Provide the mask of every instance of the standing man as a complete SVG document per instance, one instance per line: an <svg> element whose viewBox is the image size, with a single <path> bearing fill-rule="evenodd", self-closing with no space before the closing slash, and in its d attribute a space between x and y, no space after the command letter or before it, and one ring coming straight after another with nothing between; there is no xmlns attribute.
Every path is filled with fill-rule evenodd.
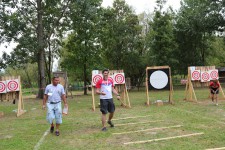
<svg viewBox="0 0 225 150"><path fill-rule="evenodd" d="M217 94L219 94L219 89L220 85L218 81L219 80L214 80L212 81L211 81L209 86L212 100L213 103L214 101L214 97L216 100L216 105L218 105L217 98Z"/></svg>
<svg viewBox="0 0 225 150"><path fill-rule="evenodd" d="M109 72L109 70L108 69L104 69L102 72L103 76L103 79L101 79L97 82L96 87L96 93L100 95L100 110L102 113L102 127L103 125L102 131L106 131L106 115L108 112L110 113L109 116L107 123L111 126L109 127L114 127L114 125L111 120L113 117L115 109L115 106L113 100L112 92L117 95L117 99L120 99L120 96L116 90L115 91L114 85L112 80L108 78Z"/></svg>
<svg viewBox="0 0 225 150"><path fill-rule="evenodd" d="M47 85L46 89L45 90L43 102L43 107L41 108L45 109L46 105L47 107L47 121L51 124L50 131L52 134L54 131L54 125L53 120L55 119L56 125L56 129L55 133L57 137L58 136L60 135L59 131L59 127L62 122L62 114L61 99L62 99L64 103L64 107L67 107L68 109L68 105L66 99L64 88L60 83L59 85L59 77L53 77L52 80L52 84ZM47 101L47 104L46 103Z"/></svg>

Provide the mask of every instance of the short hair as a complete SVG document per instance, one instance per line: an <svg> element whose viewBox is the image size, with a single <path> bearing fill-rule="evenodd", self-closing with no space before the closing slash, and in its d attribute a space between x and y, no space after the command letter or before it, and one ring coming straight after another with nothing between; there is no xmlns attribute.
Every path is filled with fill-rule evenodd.
<svg viewBox="0 0 225 150"><path fill-rule="evenodd" d="M59 78L59 76L55 75L52 77L52 80L56 79L54 78Z"/></svg>
<svg viewBox="0 0 225 150"><path fill-rule="evenodd" d="M109 72L109 69L103 69L102 71L102 75L105 71Z"/></svg>

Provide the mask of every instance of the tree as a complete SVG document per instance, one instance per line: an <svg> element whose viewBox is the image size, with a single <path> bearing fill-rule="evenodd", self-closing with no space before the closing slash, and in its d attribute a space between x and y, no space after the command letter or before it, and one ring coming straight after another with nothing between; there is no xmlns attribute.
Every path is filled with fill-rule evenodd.
<svg viewBox="0 0 225 150"><path fill-rule="evenodd" d="M162 11L163 7L163 6L166 1L157 1L158 5L157 3L158 8L155 8L155 11L153 20L149 22L149 32L147 36L147 45L149 46L148 57L151 58L149 63L152 63L152 65L162 66L169 65L170 67L174 67L174 66L177 62L175 58L176 53L175 55L174 51L175 51L177 47L177 44L175 40L173 29L173 17L171 9L164 12Z"/></svg>
<svg viewBox="0 0 225 150"><path fill-rule="evenodd" d="M115 0L112 8L108 7L107 9L104 9L102 20L101 40L102 50L102 54L101 54L103 61L103 65L111 69L116 69L118 70L123 69L126 74L126 77L130 77L133 85L136 85L140 80L139 79L142 75L144 71L145 66L143 63L142 59L144 52L144 48L142 44L144 39L141 36L142 27L139 24L138 16L132 11L132 8L127 5L124 0Z"/></svg>
<svg viewBox="0 0 225 150"><path fill-rule="evenodd" d="M68 7L72 1L68 0L64 1L58 0L51 0L45 1L39 0L35 1L29 0L24 1L18 0L12 1L4 1L0 7L0 36L0 42L8 42L13 41L19 43L18 45L11 54L11 56L7 56L8 59L4 61L1 61L3 65L8 63L7 60L14 61L12 56L20 57L21 61L23 59L27 60L24 62L37 63L38 65L38 86L39 88L38 97L41 98L43 97L44 88L46 85L46 74L45 63L47 63L47 59L52 64L50 57L46 58L46 49L53 38L55 41L55 37L61 37L63 32L66 21L66 13L68 13ZM51 51L49 55L50 56L52 55L53 51ZM48 67L49 71L52 68Z"/></svg>
<svg viewBox="0 0 225 150"><path fill-rule="evenodd" d="M72 5L71 6L71 13L70 17L72 21L72 26L71 24L72 31L67 40L64 45L61 53L63 58L61 61L61 67L70 70L76 70L76 73L80 72L82 77L82 79L84 82L84 93L86 96L87 92L87 90L88 80L90 84L90 82L88 74L90 74L92 69L94 68L95 62L101 63L99 61L99 56L100 52L99 51L100 47L99 42L99 16L101 12L101 0L76 0L74 4ZM65 51L67 52L62 52Z"/></svg>
<svg viewBox="0 0 225 150"><path fill-rule="evenodd" d="M178 44L178 48L176 52L179 63L177 67L182 73L186 74L187 68L189 66L207 65L206 61L210 54L210 51L212 51L211 42L214 38L212 33L220 27L224 21L221 10L222 10L221 5L222 1L204 0L183 0L181 4L181 8L177 15L175 28L176 36L176 40Z"/></svg>

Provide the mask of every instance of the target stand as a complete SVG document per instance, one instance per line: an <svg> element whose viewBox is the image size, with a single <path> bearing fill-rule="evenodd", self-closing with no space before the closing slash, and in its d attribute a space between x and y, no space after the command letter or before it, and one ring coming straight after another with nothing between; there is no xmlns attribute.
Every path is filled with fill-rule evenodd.
<svg viewBox="0 0 225 150"><path fill-rule="evenodd" d="M2 102L5 101L9 101L13 100L13 103L15 103L17 99L18 101L17 117L18 117L26 112L24 109L24 105L23 101L22 92L20 76L3 76L1 77L0 78L0 99Z"/></svg>
<svg viewBox="0 0 225 150"><path fill-rule="evenodd" d="M209 84L211 80L217 80L219 79L218 70L215 69L215 66L191 66L193 67L188 67L188 74L186 86L185 91L185 96L184 100L194 102L198 102L195 92L194 87L209 87ZM222 93L223 100L225 97L222 87L220 85L220 93ZM210 97L210 92L209 95L208 97Z"/></svg>
<svg viewBox="0 0 225 150"><path fill-rule="evenodd" d="M173 94L173 88L172 84L171 71L169 66L155 66L153 67L147 67L146 70L146 90L147 100L146 105L149 106L150 104L149 91L152 90L169 90L169 94L168 101L169 103L173 104L172 98Z"/></svg>
<svg viewBox="0 0 225 150"><path fill-rule="evenodd" d="M121 106L128 108L131 108L129 97L125 80L125 76L123 70L109 70L109 78L111 78L113 80L114 84L115 87L120 94L121 96L120 103L121 101ZM103 71L97 70L93 70L92 73L92 109L94 112L96 107L95 104L95 88L97 81L103 78L103 77L101 73Z"/></svg>

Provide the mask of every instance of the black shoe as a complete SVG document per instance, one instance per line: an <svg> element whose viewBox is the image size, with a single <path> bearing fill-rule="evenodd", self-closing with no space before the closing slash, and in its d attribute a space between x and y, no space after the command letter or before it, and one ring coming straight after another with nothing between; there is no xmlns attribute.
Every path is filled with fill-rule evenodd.
<svg viewBox="0 0 225 150"><path fill-rule="evenodd" d="M52 134L54 131L54 126L51 126L50 131Z"/></svg>
<svg viewBox="0 0 225 150"><path fill-rule="evenodd" d="M104 127L100 130L103 131L104 131L104 132L108 130L106 129L108 128Z"/></svg>
<svg viewBox="0 0 225 150"><path fill-rule="evenodd" d="M114 127L114 125L110 120L106 122L111 126L109 127Z"/></svg>
<svg viewBox="0 0 225 150"><path fill-rule="evenodd" d="M56 136L59 136L60 135L59 131L57 131L55 132Z"/></svg>

